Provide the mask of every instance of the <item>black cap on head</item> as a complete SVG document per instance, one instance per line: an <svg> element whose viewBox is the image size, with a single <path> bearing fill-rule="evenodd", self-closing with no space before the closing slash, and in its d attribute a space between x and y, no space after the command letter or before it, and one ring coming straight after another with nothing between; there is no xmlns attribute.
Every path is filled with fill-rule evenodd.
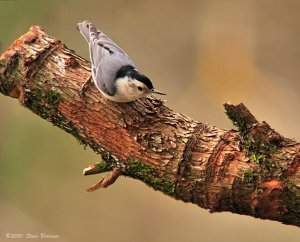
<svg viewBox="0 0 300 242"><path fill-rule="evenodd" d="M152 83L149 78L141 74L137 73L137 75L133 76L135 79L145 84L150 90L154 88L153 87Z"/></svg>
<svg viewBox="0 0 300 242"><path fill-rule="evenodd" d="M133 72L137 72L136 71L134 67L130 65L125 65L127 66L122 66L116 73L116 79L125 77L126 76L130 76Z"/></svg>
<svg viewBox="0 0 300 242"><path fill-rule="evenodd" d="M126 77L124 76L128 76L137 80L145 84L150 90L153 89L153 86L149 78L144 75L140 74L134 67L130 65L125 65L127 66L123 66L117 71L116 75L116 79Z"/></svg>

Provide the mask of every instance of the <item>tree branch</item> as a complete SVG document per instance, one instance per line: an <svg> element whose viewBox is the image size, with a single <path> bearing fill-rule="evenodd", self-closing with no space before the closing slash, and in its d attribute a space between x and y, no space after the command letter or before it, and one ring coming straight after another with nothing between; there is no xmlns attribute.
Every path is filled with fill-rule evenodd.
<svg viewBox="0 0 300 242"><path fill-rule="evenodd" d="M122 171L116 168L113 168L112 172L108 175L105 177L100 181L94 185L86 189L86 192L91 192L101 188L105 188L113 184L122 173Z"/></svg>
<svg viewBox="0 0 300 242"><path fill-rule="evenodd" d="M259 123L244 105L225 104L225 110L240 131L222 129L193 120L168 108L161 100L151 97L131 103L114 103L104 99L94 85L88 85L84 98L79 95L80 88L84 82L90 78L90 64L66 47L63 43L47 34L39 26L33 26L30 31L15 41L0 58L0 90L3 94L19 99L22 105L74 136L82 145L88 145L96 152L101 154L103 161L84 170L84 175L113 171L110 175L88 190L110 185L121 175L129 176L144 182L151 187L177 199L195 204L212 212L228 211L260 218L280 221L284 223L300 226L300 144L282 136L275 131L265 122Z"/></svg>

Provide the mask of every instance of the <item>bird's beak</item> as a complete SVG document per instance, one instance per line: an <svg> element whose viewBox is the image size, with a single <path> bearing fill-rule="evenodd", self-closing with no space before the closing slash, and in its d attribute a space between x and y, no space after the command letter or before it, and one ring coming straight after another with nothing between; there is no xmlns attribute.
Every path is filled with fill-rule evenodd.
<svg viewBox="0 0 300 242"><path fill-rule="evenodd" d="M153 87L150 91L153 93L162 95L166 95L166 94L159 91L154 88Z"/></svg>

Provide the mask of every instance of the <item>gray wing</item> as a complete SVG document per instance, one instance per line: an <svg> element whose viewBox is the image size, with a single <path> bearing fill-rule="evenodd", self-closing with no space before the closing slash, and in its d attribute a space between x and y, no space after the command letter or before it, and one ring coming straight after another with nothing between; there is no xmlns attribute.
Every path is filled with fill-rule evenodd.
<svg viewBox="0 0 300 242"><path fill-rule="evenodd" d="M90 57L92 65L92 73L95 83L102 91L111 92L114 86L115 76L117 71L121 66L128 65L135 66L132 60L122 49L103 33L97 29L93 24L87 21L82 21L84 22L78 24L77 27L78 29L85 38L89 44Z"/></svg>

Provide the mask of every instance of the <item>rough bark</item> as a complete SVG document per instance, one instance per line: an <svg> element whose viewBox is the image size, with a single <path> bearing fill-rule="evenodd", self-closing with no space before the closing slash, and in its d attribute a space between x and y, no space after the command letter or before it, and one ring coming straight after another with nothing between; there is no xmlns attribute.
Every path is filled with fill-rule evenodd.
<svg viewBox="0 0 300 242"><path fill-rule="evenodd" d="M109 186L121 175L129 176L143 181L151 187L177 199L195 204L212 212L228 211L260 218L280 221L284 223L300 226L300 144L285 138L272 129L266 122L259 123L243 104L238 105L224 104L227 114L237 127L239 131L222 129L193 120L168 108L162 100L152 97L125 104L114 103L103 98L94 85L89 85L83 97L79 95L80 86L91 77L89 62L78 56L61 42L45 33L40 27L34 26L28 32L13 43L0 59L0 90L3 94L19 99L20 103L41 117L70 133L81 143L90 147L102 156L102 160L98 163L90 166L84 170L84 175L88 175L111 171L112 173L87 191Z"/></svg>

